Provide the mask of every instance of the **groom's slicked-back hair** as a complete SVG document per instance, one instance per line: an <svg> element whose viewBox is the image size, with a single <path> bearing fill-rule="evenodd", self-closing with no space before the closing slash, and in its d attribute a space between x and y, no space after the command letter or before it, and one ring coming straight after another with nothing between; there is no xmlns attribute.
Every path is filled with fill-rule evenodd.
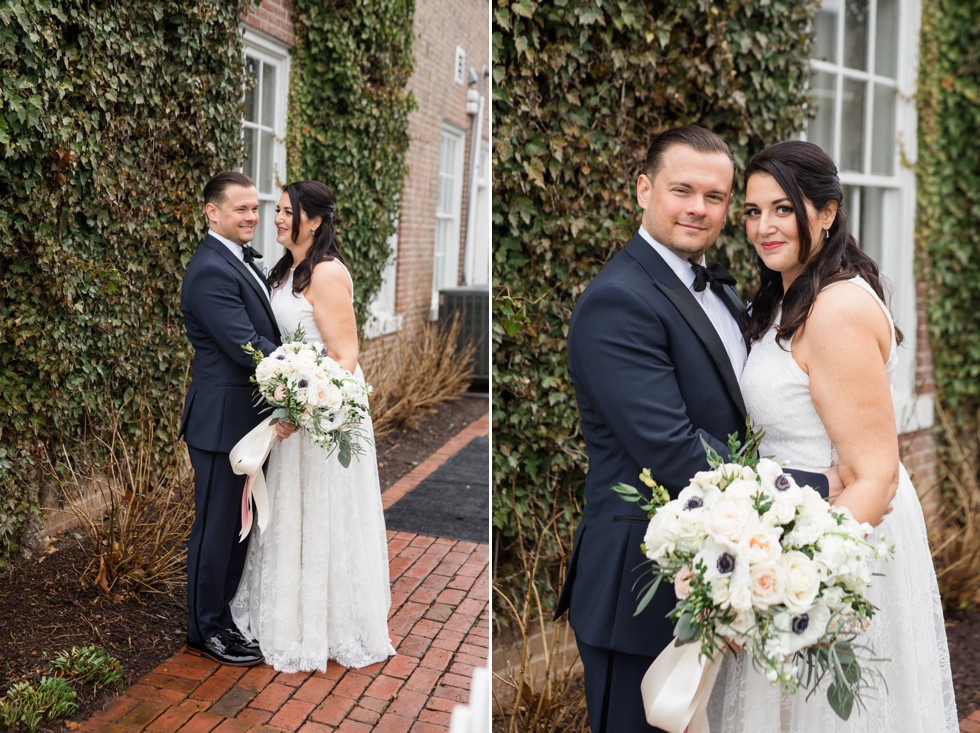
<svg viewBox="0 0 980 733"><path fill-rule="evenodd" d="M211 203L220 204L225 197L225 191L229 186L234 185L245 187L255 187L253 180L248 176L243 173L235 171L225 171L214 176L204 187L204 204Z"/></svg>
<svg viewBox="0 0 980 733"><path fill-rule="evenodd" d="M669 129L659 134L652 142L648 149L644 162L642 172L649 178L653 180L662 167L664 155L669 148L676 145L686 145L701 153L721 153L726 155L732 163L733 169L733 186L734 184L734 157L730 147L719 135L705 128L698 126L686 126Z"/></svg>

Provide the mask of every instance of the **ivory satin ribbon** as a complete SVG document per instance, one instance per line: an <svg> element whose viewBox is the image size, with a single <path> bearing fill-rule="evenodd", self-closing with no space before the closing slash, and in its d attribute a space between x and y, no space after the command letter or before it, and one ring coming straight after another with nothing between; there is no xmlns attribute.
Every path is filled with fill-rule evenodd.
<svg viewBox="0 0 980 733"><path fill-rule="evenodd" d="M229 457L234 474L247 476L242 497L242 526L239 542L243 541L248 535L252 527L254 511L259 512L256 523L260 530L265 530L268 523L270 510L265 478L262 467L271 450L276 435L275 426L278 419L267 420L260 423L247 434L232 448Z"/></svg>
<svg viewBox="0 0 980 733"><path fill-rule="evenodd" d="M673 733L710 733L706 712L707 703L720 668L719 662L701 657L699 644L676 645L672 642L653 662L645 674L641 683L641 691L647 723Z"/></svg>

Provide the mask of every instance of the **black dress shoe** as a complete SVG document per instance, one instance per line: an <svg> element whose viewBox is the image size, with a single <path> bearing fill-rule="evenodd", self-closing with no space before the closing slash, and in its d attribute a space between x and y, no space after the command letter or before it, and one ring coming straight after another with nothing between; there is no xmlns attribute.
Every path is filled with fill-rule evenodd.
<svg viewBox="0 0 980 733"><path fill-rule="evenodd" d="M232 638L225 632L218 632L203 642L195 642L188 639L186 646L190 652L207 657L223 665L236 666L254 666L263 662L264 658L261 653L247 649Z"/></svg>
<svg viewBox="0 0 980 733"><path fill-rule="evenodd" d="M236 628L225 629L225 632L233 640L249 651L259 652L260 645L257 639L249 639Z"/></svg>

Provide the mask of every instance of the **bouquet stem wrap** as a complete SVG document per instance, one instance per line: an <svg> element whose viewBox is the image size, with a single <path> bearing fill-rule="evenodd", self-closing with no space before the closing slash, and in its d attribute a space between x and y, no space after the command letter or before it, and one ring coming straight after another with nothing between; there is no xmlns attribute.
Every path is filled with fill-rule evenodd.
<svg viewBox="0 0 980 733"><path fill-rule="evenodd" d="M720 660L706 659L701 656L699 644L678 645L671 643L653 662L645 674L641 683L641 691L647 723L671 733L710 733L705 709L720 668Z"/></svg>
<svg viewBox="0 0 980 733"><path fill-rule="evenodd" d="M243 541L248 535L252 527L254 511L258 511L257 525L261 531L266 528L269 518L269 502L265 479L262 467L271 450L272 444L276 437L275 425L277 420L264 420L243 437L231 450L229 457L234 474L247 476L242 497L242 526L239 542Z"/></svg>

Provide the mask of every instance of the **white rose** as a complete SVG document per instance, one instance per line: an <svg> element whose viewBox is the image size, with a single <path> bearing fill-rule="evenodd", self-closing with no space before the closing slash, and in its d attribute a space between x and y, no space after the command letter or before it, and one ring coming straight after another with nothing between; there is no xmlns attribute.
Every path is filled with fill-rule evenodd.
<svg viewBox="0 0 980 733"><path fill-rule="evenodd" d="M298 371L309 373L314 372L317 368L317 354L309 350L304 349L301 353L296 354L292 361L294 368Z"/></svg>
<svg viewBox="0 0 980 733"><path fill-rule="evenodd" d="M782 566L777 563L754 566L750 569L750 585L753 603L756 608L765 609L783 602L784 580L784 572Z"/></svg>
<svg viewBox="0 0 980 733"><path fill-rule="evenodd" d="M342 406L344 397L342 391L327 379L317 381L316 385L318 404L329 410L339 410Z"/></svg>
<svg viewBox="0 0 980 733"><path fill-rule="evenodd" d="M747 584L739 583L740 584L731 583L729 590L729 603L730 607L737 612L743 612L752 610L753 604L753 595L751 587Z"/></svg>
<svg viewBox="0 0 980 733"><path fill-rule="evenodd" d="M775 560L781 553L780 540L781 530L775 528L759 522L753 522L744 534L740 544L750 564L766 564Z"/></svg>
<svg viewBox="0 0 980 733"><path fill-rule="evenodd" d="M692 591L692 582L695 577L694 573L688 565L684 565L675 577L674 584L675 595L680 601L689 597Z"/></svg>
<svg viewBox="0 0 980 733"><path fill-rule="evenodd" d="M790 611L798 613L807 611L813 604L820 586L820 576L813 561L802 552L791 551L782 555L779 561L783 569L785 581L784 596L784 604Z"/></svg>
<svg viewBox="0 0 980 733"><path fill-rule="evenodd" d="M257 381L261 383L270 380L275 375L279 363L274 359L265 358L257 365L255 374Z"/></svg>
<svg viewBox="0 0 980 733"><path fill-rule="evenodd" d="M754 508L753 498L759 493L759 485L753 480L747 480L743 478L735 478L726 488L724 494L725 498L732 501L737 501L745 506Z"/></svg>
<svg viewBox="0 0 980 733"><path fill-rule="evenodd" d="M705 513L701 510L682 510L676 515L677 523L672 528L678 550L692 554L696 553L701 547L707 535L704 525Z"/></svg>
<svg viewBox="0 0 980 733"><path fill-rule="evenodd" d="M708 517L706 523L707 532L716 539L733 542L737 542L741 539L749 520L749 513L743 504L724 497L708 509Z"/></svg>
<svg viewBox="0 0 980 733"><path fill-rule="evenodd" d="M843 589L837 586L831 586L826 588L821 595L822 600L831 610L835 610L841 607L843 603L844 595Z"/></svg>
<svg viewBox="0 0 980 733"><path fill-rule="evenodd" d="M658 560L671 550L676 536L676 530L679 524L677 517L680 509L676 503L671 502L658 510L648 524L644 537L644 543L646 551L646 557L654 561Z"/></svg>
<svg viewBox="0 0 980 733"><path fill-rule="evenodd" d="M723 609L728 607L729 603L729 583L726 575L726 577L712 581L710 588L710 595L712 602L715 606Z"/></svg>

